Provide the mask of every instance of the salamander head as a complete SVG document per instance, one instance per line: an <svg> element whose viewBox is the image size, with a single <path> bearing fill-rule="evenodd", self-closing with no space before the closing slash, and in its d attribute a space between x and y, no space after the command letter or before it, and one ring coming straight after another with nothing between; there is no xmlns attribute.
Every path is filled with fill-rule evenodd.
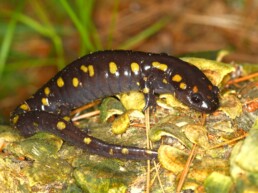
<svg viewBox="0 0 258 193"><path fill-rule="evenodd" d="M180 101L191 108L201 112L210 113L214 112L219 106L219 99L218 97L219 91L218 87L214 86L209 80L200 70L197 71L181 78L177 77L174 75L174 81L173 83L175 88L175 94ZM173 77L172 76L172 80L173 82Z"/></svg>
<svg viewBox="0 0 258 193"><path fill-rule="evenodd" d="M188 93L184 99L183 103L184 102L187 103L190 107L198 111L207 113L211 113L215 111L219 106L218 92L219 92L218 88L216 86L212 86L212 90L206 91L208 90L200 90L200 91L195 93L191 92Z"/></svg>

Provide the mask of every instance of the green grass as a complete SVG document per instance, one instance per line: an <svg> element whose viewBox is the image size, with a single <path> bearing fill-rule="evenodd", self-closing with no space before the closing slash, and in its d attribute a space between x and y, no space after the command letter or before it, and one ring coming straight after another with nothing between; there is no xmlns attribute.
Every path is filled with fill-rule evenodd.
<svg viewBox="0 0 258 193"><path fill-rule="evenodd" d="M18 18L18 14L22 8L24 4L23 5L23 1L20 1L14 12L11 16L10 21L7 25L6 31L4 34L3 40L1 44L0 55L0 81L2 77L2 76L7 60L8 55L11 47L12 41L14 36L17 23Z"/></svg>

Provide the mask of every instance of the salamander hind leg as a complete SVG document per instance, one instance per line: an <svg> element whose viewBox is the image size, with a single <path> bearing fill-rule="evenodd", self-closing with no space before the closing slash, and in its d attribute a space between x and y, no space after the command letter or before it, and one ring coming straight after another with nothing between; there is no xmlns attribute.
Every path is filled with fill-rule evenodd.
<svg viewBox="0 0 258 193"><path fill-rule="evenodd" d="M109 144L101 140L95 138L82 131L74 125L71 121L67 121L59 115L54 114L42 111L30 111L19 115L15 123L15 127L19 129L22 135L29 136L39 131L44 131L52 133L60 137L64 140L71 144L81 148L90 152L91 153L101 155L107 157L126 159L144 160L157 158L157 151L148 150L143 148L124 146Z"/></svg>

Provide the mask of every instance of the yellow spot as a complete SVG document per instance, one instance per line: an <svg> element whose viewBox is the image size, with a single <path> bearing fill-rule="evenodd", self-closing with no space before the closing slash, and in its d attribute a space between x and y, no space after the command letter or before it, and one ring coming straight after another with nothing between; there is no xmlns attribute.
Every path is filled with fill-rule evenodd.
<svg viewBox="0 0 258 193"><path fill-rule="evenodd" d="M183 83L180 83L179 87L183 90L185 90L187 87L186 83L182 82Z"/></svg>
<svg viewBox="0 0 258 193"><path fill-rule="evenodd" d="M91 77L94 76L94 70L93 65L89 65L88 67L89 73L90 78Z"/></svg>
<svg viewBox="0 0 258 193"><path fill-rule="evenodd" d="M86 145L87 143L87 145L91 143L92 139L91 141L91 138L87 137L85 138L83 139L85 140L83 140Z"/></svg>
<svg viewBox="0 0 258 193"><path fill-rule="evenodd" d="M109 154L112 155L114 154L112 147L109 151Z"/></svg>
<svg viewBox="0 0 258 193"><path fill-rule="evenodd" d="M48 87L47 86L44 90L45 95L48 96L50 93L50 88Z"/></svg>
<svg viewBox="0 0 258 193"><path fill-rule="evenodd" d="M148 92L149 94L149 88L145 87L143 90L143 93L147 94Z"/></svg>
<svg viewBox="0 0 258 193"><path fill-rule="evenodd" d="M165 84L168 84L167 80L165 79L164 78L162 82Z"/></svg>
<svg viewBox="0 0 258 193"><path fill-rule="evenodd" d="M78 87L79 83L79 82L78 78L74 77L72 80L72 83L74 87Z"/></svg>
<svg viewBox="0 0 258 193"><path fill-rule="evenodd" d="M212 88L212 85L208 85L208 89L211 90L212 90L213 86Z"/></svg>
<svg viewBox="0 0 258 193"><path fill-rule="evenodd" d="M129 154L129 150L126 148L122 148L121 153L125 155Z"/></svg>
<svg viewBox="0 0 258 193"><path fill-rule="evenodd" d="M172 81L179 82L183 79L182 78L179 74L175 74L172 78Z"/></svg>
<svg viewBox="0 0 258 193"><path fill-rule="evenodd" d="M133 62L132 64L131 62L131 68L132 72L137 73L138 73L140 68L138 63Z"/></svg>
<svg viewBox="0 0 258 193"><path fill-rule="evenodd" d="M118 69L116 63L112 62L110 62L109 65L109 70L111 74L115 74L116 73Z"/></svg>
<svg viewBox="0 0 258 193"><path fill-rule="evenodd" d="M87 73L88 72L88 68L84 65L81 65L80 69L84 72Z"/></svg>
<svg viewBox="0 0 258 193"><path fill-rule="evenodd" d="M63 77L59 77L57 80L57 86L59 87L63 87L64 86L64 82L62 78Z"/></svg>
<svg viewBox="0 0 258 193"><path fill-rule="evenodd" d="M62 130L66 128L66 126L65 122L61 121L60 120L57 124L57 129Z"/></svg>
<svg viewBox="0 0 258 193"><path fill-rule="evenodd" d="M168 67L166 64L164 64L154 61L156 62L152 62L152 65L153 67L163 71L166 71Z"/></svg>
<svg viewBox="0 0 258 193"><path fill-rule="evenodd" d="M193 93L197 93L198 92L198 88L199 87L195 86L193 88Z"/></svg>
<svg viewBox="0 0 258 193"><path fill-rule="evenodd" d="M44 106L49 106L48 98L42 98L42 100L41 101Z"/></svg>
<svg viewBox="0 0 258 193"><path fill-rule="evenodd" d="M66 116L62 118L66 121L70 121L70 117L68 116Z"/></svg>
<svg viewBox="0 0 258 193"><path fill-rule="evenodd" d="M140 83L139 82L135 83L139 86L140 86Z"/></svg>
<svg viewBox="0 0 258 193"><path fill-rule="evenodd" d="M25 110L23 111L28 111L29 110L29 106L25 103L21 105L20 104L20 109Z"/></svg>
<svg viewBox="0 0 258 193"><path fill-rule="evenodd" d="M12 122L14 124L16 124L18 122L19 116L17 115L13 117Z"/></svg>

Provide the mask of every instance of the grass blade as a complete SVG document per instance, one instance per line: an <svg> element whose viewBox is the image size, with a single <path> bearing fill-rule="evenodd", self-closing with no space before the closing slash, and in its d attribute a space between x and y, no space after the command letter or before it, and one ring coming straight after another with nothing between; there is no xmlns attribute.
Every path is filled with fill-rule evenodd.
<svg viewBox="0 0 258 193"><path fill-rule="evenodd" d="M15 11L9 24L8 25L6 33L3 40L0 52L0 79L1 79L4 69L4 68L6 64L7 58L11 45L15 31L18 18L18 14L17 13L21 11L23 7L24 3L24 1L18 1L20 2Z"/></svg>
<svg viewBox="0 0 258 193"><path fill-rule="evenodd" d="M61 3L67 13L73 22L79 33L81 37L82 41L81 55L82 54L84 54L89 51L94 50L94 47L91 42L88 30L87 29L85 25L84 27L82 23L76 15L74 11L73 11L71 7L66 0L60 0Z"/></svg>
<svg viewBox="0 0 258 193"><path fill-rule="evenodd" d="M153 24L153 25L146 29L142 31L142 32L130 39L120 46L119 45L119 49L128 49L132 47L142 41L149 37L157 32L169 22L171 20L167 17L164 17L164 18Z"/></svg>

